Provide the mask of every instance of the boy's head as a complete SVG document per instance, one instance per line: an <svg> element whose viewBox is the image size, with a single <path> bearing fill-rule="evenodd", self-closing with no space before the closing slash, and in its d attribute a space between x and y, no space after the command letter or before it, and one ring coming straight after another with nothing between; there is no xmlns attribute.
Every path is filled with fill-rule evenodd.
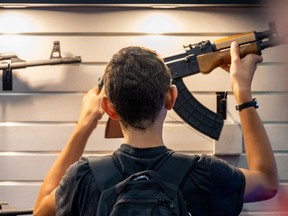
<svg viewBox="0 0 288 216"><path fill-rule="evenodd" d="M135 128L144 129L148 127L153 123L160 111L164 103L165 95L171 84L171 75L169 70L163 61L156 52L142 47L128 47L122 49L114 55L106 67L104 77L106 94L109 100L110 101L119 117L119 119L125 127L130 126Z"/></svg>

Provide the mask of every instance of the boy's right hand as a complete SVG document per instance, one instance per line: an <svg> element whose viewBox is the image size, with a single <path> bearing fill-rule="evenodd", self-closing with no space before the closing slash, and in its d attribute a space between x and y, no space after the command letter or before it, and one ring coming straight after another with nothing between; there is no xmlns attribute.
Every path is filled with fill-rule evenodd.
<svg viewBox="0 0 288 216"><path fill-rule="evenodd" d="M104 113L103 109L101 107L101 100L104 95L104 89L103 87L99 93L99 87L95 87L87 92L84 96L82 100L82 105L79 118L77 124L78 128L87 130L90 134L96 127L98 122L102 117Z"/></svg>
<svg viewBox="0 0 288 216"><path fill-rule="evenodd" d="M236 101L237 104L241 104L252 100L251 86L255 71L256 71L257 65L259 63L263 61L262 57L258 55L252 54L250 54L241 59L240 57L238 44L236 42L232 42L231 45L230 49L231 61L231 65L229 66L223 66L222 68L229 72L230 74L232 90L234 94Z"/></svg>

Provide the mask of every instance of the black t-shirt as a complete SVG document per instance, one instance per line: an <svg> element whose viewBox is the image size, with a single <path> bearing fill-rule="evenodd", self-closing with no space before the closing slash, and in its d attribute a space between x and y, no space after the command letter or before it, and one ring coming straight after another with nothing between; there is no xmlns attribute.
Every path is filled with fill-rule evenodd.
<svg viewBox="0 0 288 216"><path fill-rule="evenodd" d="M212 156L204 155L199 156L195 155L196 162L191 169L189 174L183 182L180 187L187 204L187 207L193 216L207 216L211 215L220 216L228 216L239 215L243 206L243 197L245 186L245 178L243 174L239 169L229 165L224 161L216 158ZM98 190L96 182L88 163L87 158L82 157L79 161L71 166L67 171L56 191L56 215L61 216L72 216L76 215L89 216L95 216L97 209L97 204L100 197L100 191ZM133 147L124 143L120 148L113 153L114 159L123 176L128 176L134 173L148 169L152 170L168 158L173 151L163 146L152 148L148 148L142 149Z"/></svg>

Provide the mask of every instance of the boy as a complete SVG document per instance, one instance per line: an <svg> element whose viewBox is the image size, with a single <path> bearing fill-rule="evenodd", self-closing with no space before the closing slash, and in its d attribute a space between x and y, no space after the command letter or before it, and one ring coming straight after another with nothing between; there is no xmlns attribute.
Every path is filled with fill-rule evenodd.
<svg viewBox="0 0 288 216"><path fill-rule="evenodd" d="M49 172L40 190L34 211L34 215L81 215L90 216L95 215L100 193L86 158L82 158L78 161L82 154L89 136L96 127L98 121L105 112L113 119L119 119L124 138L124 144L113 153L114 161L124 177L139 171L153 168L167 159L174 152L165 147L162 137L163 123L168 110L172 109L177 96L177 88L171 84L171 75L161 58L153 51L139 47L129 47L121 50L112 57L105 70L104 79L104 87L100 93L97 88L89 91L83 99L81 113L76 127L70 139ZM180 186L188 208L192 215L237 215L242 211L243 202L257 201L271 198L277 193L278 185L277 168L269 140L255 107L249 106L239 111L240 118L242 126L249 169L239 169L229 165L223 161L208 155L195 156L195 164ZM255 55L248 55L240 60L238 46L234 41L231 45L231 66L222 66L225 70L230 71L232 88L237 104L242 105L252 101L251 84L257 63L262 62L262 57Z"/></svg>

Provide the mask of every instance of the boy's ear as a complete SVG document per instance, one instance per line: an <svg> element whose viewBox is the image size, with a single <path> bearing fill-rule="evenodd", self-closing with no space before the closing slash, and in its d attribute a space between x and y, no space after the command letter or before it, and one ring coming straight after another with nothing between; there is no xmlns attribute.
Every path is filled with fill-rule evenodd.
<svg viewBox="0 0 288 216"><path fill-rule="evenodd" d="M113 105L111 103L107 97L108 96L103 96L101 102L101 106L103 110L107 113L110 118L114 120L118 120L118 116L115 110Z"/></svg>
<svg viewBox="0 0 288 216"><path fill-rule="evenodd" d="M175 103L176 99L178 95L177 87L175 85L171 85L168 90L166 94L165 103L165 107L167 110L171 110L173 107Z"/></svg>

